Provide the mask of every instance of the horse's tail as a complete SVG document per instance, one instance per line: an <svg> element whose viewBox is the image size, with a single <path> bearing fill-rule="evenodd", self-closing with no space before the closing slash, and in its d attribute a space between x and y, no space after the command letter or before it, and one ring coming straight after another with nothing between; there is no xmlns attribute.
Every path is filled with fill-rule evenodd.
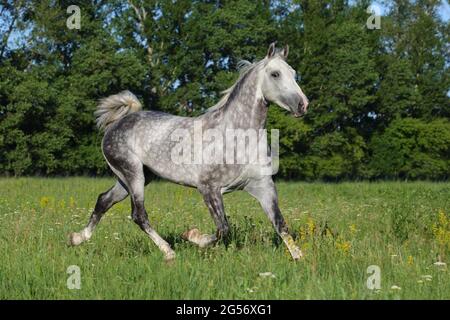
<svg viewBox="0 0 450 320"><path fill-rule="evenodd" d="M100 130L105 130L112 124L127 115L131 113L139 111L142 109L142 105L135 95L129 91L125 90L117 94L101 99L99 104L94 114L96 118L96 122L97 126Z"/></svg>

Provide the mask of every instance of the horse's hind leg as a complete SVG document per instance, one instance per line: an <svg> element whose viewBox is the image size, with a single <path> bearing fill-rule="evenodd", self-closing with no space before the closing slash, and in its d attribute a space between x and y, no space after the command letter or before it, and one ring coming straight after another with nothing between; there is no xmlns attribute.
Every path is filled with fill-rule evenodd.
<svg viewBox="0 0 450 320"><path fill-rule="evenodd" d="M139 159L128 158L125 160L121 161L120 170L115 167L111 167L116 174L124 181L127 186L131 198L132 208L132 212L131 216L133 220L151 239L165 255L165 260L171 260L175 258L175 253L170 246L150 225L147 213L144 206L144 194L145 178L143 166Z"/></svg>
<svg viewBox="0 0 450 320"><path fill-rule="evenodd" d="M224 208L222 195L220 189L214 188L199 188L199 190L202 194L205 202L216 225L217 231L215 235L201 234L199 230L196 228L187 231L183 233L182 238L198 245L201 247L205 247L217 242L221 238L226 238L229 233L229 225L226 217Z"/></svg>
<svg viewBox="0 0 450 320"><path fill-rule="evenodd" d="M78 233L74 232L69 235L69 241L71 245L78 245L91 238L93 232L96 226L99 222L105 212L111 208L114 204L123 200L128 196L128 192L121 181L117 181L115 185L107 191L99 195L93 212L87 225L82 231Z"/></svg>
<svg viewBox="0 0 450 320"><path fill-rule="evenodd" d="M302 256L301 250L296 246L292 237L289 233L287 225L282 215L278 205L278 198L274 182L270 176L267 176L259 180L252 180L244 189L258 200L269 219L272 223L276 231L282 239L294 260L299 260Z"/></svg>

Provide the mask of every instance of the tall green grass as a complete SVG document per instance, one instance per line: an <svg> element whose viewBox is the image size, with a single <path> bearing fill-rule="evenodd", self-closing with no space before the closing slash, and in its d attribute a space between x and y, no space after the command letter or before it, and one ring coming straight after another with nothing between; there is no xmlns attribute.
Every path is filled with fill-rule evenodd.
<svg viewBox="0 0 450 320"><path fill-rule="evenodd" d="M129 218L130 204L128 199L112 208L104 217L90 241L78 247L67 247L68 232L78 231L86 224L98 194L113 185L113 179L73 178L50 179L42 178L5 179L0 179L0 299L450 299L450 279L447 265L435 262L450 262L450 183L398 183L394 182L329 184L321 183L278 183L280 206L293 234L306 255L302 261L296 263L290 260L288 252L275 235L272 227L256 201L244 192L236 192L225 196L225 205L232 227L232 234L228 246L221 244L205 249L200 249L180 239L180 233L194 226L205 232L214 232L214 225L200 196L196 190L162 182L151 183L146 189L146 205L151 223L160 234L171 243L177 254L176 261L168 266L157 248ZM381 290L369 290L366 285L369 265L378 265L381 271ZM67 289L67 267L77 264L81 271L81 290ZM260 277L262 272L270 272L276 277Z"/></svg>

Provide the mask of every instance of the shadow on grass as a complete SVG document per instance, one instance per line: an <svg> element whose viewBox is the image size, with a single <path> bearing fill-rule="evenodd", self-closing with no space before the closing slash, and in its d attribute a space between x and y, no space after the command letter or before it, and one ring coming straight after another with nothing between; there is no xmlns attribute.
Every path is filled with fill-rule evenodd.
<svg viewBox="0 0 450 320"><path fill-rule="evenodd" d="M227 238L220 239L214 246L223 246L227 249L231 247L238 250L249 246L266 244L264 245L273 246L277 248L283 244L281 239L271 226L265 226L261 224L256 224L251 217L245 216L243 220L240 220L238 225L230 221L230 233ZM126 246L129 250L131 254L147 255L154 251L154 247L149 238L144 236L127 240ZM197 246L181 238L182 232L172 232L161 235L170 245L173 249L182 245L187 245L195 247ZM297 235L293 234L294 240Z"/></svg>

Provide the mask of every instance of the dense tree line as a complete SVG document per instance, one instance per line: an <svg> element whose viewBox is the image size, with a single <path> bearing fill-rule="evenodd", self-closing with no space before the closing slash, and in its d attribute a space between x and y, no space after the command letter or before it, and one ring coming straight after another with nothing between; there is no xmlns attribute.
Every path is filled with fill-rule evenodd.
<svg viewBox="0 0 450 320"><path fill-rule="evenodd" d="M299 121L277 108L270 108L268 127L280 129L281 155L280 175L286 178L331 180L381 178L420 179L447 179L450 171L449 24L439 14L440 0L397 0L384 3L387 13L381 19L381 29L367 29L369 1L323 0L280 0L276 1L204 0L53 1L7 0L0 3L0 175L57 174L106 174L108 170L100 150L101 135L95 128L93 112L99 98L128 89L139 96L147 109L155 109L183 115L197 115L217 101L221 92L237 79L236 66L239 59L254 60L263 57L268 44L273 41L290 45L289 63L298 71L300 85L311 101L308 114ZM69 29L66 24L68 6L77 4L81 11L80 29Z"/></svg>

